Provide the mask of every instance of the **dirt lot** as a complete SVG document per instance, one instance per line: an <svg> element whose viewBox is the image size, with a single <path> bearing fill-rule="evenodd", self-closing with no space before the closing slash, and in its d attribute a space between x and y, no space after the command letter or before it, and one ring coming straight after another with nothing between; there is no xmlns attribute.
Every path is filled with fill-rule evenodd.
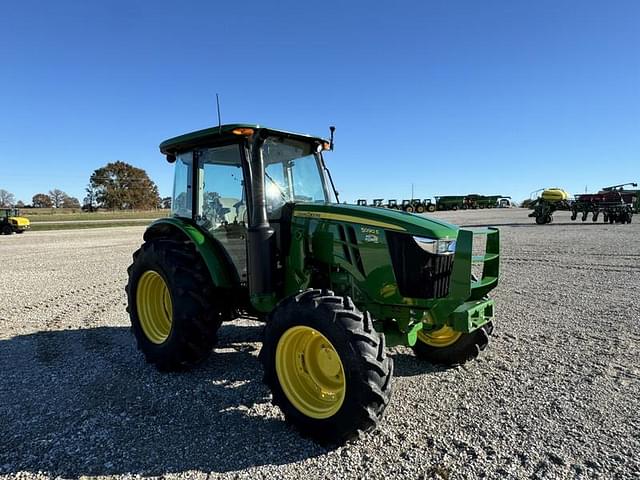
<svg viewBox="0 0 640 480"><path fill-rule="evenodd" d="M408 348L393 349L396 373L393 398L381 427L355 444L329 451L301 438L284 423L279 411L271 406L257 357L261 324L243 319L222 326L220 347L207 363L197 370L183 374L161 374L144 364L129 332L125 304L126 268L141 239L143 227L29 233L0 238L0 476L29 478L39 476L77 477L82 475L273 478L335 478L344 476L378 478L640 478L640 335L640 224L614 225L569 222L568 215L558 214L552 225L536 226L522 209L436 214L440 217L466 225L496 224L502 227L502 282L495 295L499 312L492 344L479 359L463 367L442 369L417 361Z"/></svg>

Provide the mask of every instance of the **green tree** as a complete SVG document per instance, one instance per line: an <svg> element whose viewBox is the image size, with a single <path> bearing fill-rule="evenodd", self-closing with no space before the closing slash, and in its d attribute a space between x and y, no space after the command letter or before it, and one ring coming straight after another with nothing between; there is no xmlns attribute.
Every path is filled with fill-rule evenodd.
<svg viewBox="0 0 640 480"><path fill-rule="evenodd" d="M51 199L47 194L41 193L37 193L32 198L32 206L35 208L50 208L54 205Z"/></svg>
<svg viewBox="0 0 640 480"><path fill-rule="evenodd" d="M97 210L95 190L90 183L86 188L87 196L84 197L83 202L83 210L88 211L93 211Z"/></svg>
<svg viewBox="0 0 640 480"><path fill-rule="evenodd" d="M160 203L160 198L157 187L144 170L121 161L116 161L94 171L90 178L90 187L95 194L95 200L98 206L110 209L156 209Z"/></svg>
<svg viewBox="0 0 640 480"><path fill-rule="evenodd" d="M64 208L80 208L80 204L79 200L75 197L71 197L67 196L63 199L62 206Z"/></svg>

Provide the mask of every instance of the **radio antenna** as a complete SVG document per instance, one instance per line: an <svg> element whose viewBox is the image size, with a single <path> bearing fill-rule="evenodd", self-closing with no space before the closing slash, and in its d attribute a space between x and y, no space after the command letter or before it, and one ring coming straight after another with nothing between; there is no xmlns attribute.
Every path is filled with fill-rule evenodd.
<svg viewBox="0 0 640 480"><path fill-rule="evenodd" d="M216 98L217 110L218 120L219 134L222 134L221 125L221 118L220 109L219 96L217 92L216 94Z"/></svg>

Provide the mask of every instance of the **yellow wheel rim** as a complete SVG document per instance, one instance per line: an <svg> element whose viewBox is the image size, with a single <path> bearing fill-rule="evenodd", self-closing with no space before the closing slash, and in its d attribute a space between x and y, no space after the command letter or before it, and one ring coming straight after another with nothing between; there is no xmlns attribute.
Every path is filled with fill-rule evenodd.
<svg viewBox="0 0 640 480"><path fill-rule="evenodd" d="M139 279L136 294L136 303L138 318L143 331L147 338L154 344L161 344L167 339L171 330L173 314L171 296L168 288L162 276L154 271L150 270L145 272Z"/></svg>
<svg viewBox="0 0 640 480"><path fill-rule="evenodd" d="M422 330L418 331L418 339L428 345L435 347L446 347L453 344L462 336L462 332L455 331L450 326L445 326L441 328L430 332Z"/></svg>
<svg viewBox="0 0 640 480"><path fill-rule="evenodd" d="M285 395L295 408L308 417L319 419L329 418L338 412L342 405L345 397L346 385L344 370L340 357L329 340L317 330L306 326L296 326L288 329L281 337L276 347L275 366L279 382Z"/></svg>

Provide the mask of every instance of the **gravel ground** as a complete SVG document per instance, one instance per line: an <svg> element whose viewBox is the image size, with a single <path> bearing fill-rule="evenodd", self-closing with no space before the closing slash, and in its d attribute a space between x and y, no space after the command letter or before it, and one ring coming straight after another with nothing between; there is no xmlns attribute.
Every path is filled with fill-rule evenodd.
<svg viewBox="0 0 640 480"><path fill-rule="evenodd" d="M355 443L330 451L300 437L285 424L279 410L272 407L257 358L261 323L240 319L222 326L220 348L200 369L184 374L161 374L145 364L135 348L125 311L126 266L141 240L143 227L29 233L0 238L0 456L0 477L141 476L259 478L327 478L350 477L387 478L640 478L640 370L639 349L640 226L570 223L568 216L560 212L552 225L536 226L520 209L435 214L450 221L470 225L496 224L502 227L502 282L495 293L499 313L492 342L480 359L458 368L437 368L416 360L408 348L393 349L395 368L394 396L379 429Z"/></svg>

